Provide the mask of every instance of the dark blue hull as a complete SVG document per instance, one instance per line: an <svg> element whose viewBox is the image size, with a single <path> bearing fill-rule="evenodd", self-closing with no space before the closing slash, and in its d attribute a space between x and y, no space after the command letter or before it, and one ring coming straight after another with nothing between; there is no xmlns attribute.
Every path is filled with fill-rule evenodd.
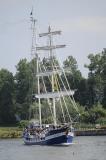
<svg viewBox="0 0 106 160"><path fill-rule="evenodd" d="M73 136L67 136L63 135L63 136L51 139L50 139L46 141L45 142L46 145L61 145L64 144L62 145L67 144L72 144L73 138Z"/></svg>
<svg viewBox="0 0 106 160"><path fill-rule="evenodd" d="M58 129L49 131L45 137L44 139L40 139L36 140L36 138L24 139L25 144L30 145L68 145L72 144L73 138L74 137L72 132L68 132L67 134L67 129L65 128L61 128L63 129Z"/></svg>
<svg viewBox="0 0 106 160"><path fill-rule="evenodd" d="M25 144L28 145L67 145L72 144L73 140L73 136L66 136L68 137L64 136L60 136L62 137L53 138L48 140L44 140L36 141L32 139L31 141L31 139L29 140L24 139Z"/></svg>

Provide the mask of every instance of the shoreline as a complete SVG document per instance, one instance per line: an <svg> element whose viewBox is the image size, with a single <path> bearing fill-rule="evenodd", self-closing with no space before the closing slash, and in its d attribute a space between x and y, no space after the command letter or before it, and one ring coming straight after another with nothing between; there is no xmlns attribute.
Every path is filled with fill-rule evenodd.
<svg viewBox="0 0 106 160"><path fill-rule="evenodd" d="M9 138L21 138L22 136L22 129L21 129L17 127L0 127L0 139L4 139L4 138L8 139Z"/></svg>
<svg viewBox="0 0 106 160"><path fill-rule="evenodd" d="M105 136L106 134L106 129L81 129L79 130L75 130L75 136Z"/></svg>
<svg viewBox="0 0 106 160"><path fill-rule="evenodd" d="M4 127L0 128L0 139L4 139L15 138L22 138L22 135L23 129L18 128L14 127L16 128L12 127L13 128L9 127ZM85 129L81 128L82 129L75 129L74 133L75 131L75 136L105 136L106 134L106 129L91 129L93 128L89 129Z"/></svg>

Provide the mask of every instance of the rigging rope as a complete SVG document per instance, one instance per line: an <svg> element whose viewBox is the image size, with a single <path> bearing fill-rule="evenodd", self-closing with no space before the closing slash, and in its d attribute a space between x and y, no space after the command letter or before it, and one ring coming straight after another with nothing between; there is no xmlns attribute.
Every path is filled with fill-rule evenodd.
<svg viewBox="0 0 106 160"><path fill-rule="evenodd" d="M69 111L64 96L62 95L62 97L71 123L72 122L71 116L70 116ZM55 65L55 62L53 58L53 64L55 66L58 73L58 69L57 69L57 66ZM64 86L64 84L61 78L60 78L62 83L63 83ZM58 85L60 86L59 81L58 81ZM60 87L60 91L62 91L61 87ZM58 74L59 75L59 73ZM59 80L57 79L57 80ZM60 77L60 76L59 76ZM65 88L65 87L64 87ZM67 91L67 90L66 90Z"/></svg>
<svg viewBox="0 0 106 160"><path fill-rule="evenodd" d="M50 108L51 116L52 114L52 120L53 118L53 113L51 107L49 98L47 98L47 101ZM47 89L45 84L43 76L42 75L42 79L45 91L47 94ZM39 62L39 67L41 72L42 72L40 60Z"/></svg>

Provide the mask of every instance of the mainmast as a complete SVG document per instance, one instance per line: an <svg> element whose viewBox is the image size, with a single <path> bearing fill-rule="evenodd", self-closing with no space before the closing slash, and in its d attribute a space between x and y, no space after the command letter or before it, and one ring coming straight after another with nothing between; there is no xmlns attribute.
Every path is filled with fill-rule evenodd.
<svg viewBox="0 0 106 160"><path fill-rule="evenodd" d="M50 32L51 34L51 29L49 25L48 31L49 35L47 36L49 36L49 40L50 52L50 56L51 60L53 58L52 47L51 49L52 43L52 38ZM53 98L53 113L54 117L53 115L54 119L54 126L58 125L57 124L56 119L56 111L55 102L55 98ZM54 92L54 74L52 74L52 92ZM53 69L53 65L52 63L52 67Z"/></svg>
<svg viewBox="0 0 106 160"><path fill-rule="evenodd" d="M51 27L49 25L48 31L47 33L43 33L39 34L39 37L43 37L47 36L49 41L49 44L46 46L37 46L36 41L36 35L35 24L36 20L32 17L31 22L32 20L32 30L33 36L32 41L32 54L33 52L37 61L37 72L36 74L37 78L38 90L38 94L35 94L35 97L38 98L39 106L39 121L40 125L42 125L41 114L41 99L47 99L49 102L49 99L52 99L53 111L53 119L55 127L57 125L56 116L56 107L55 102L57 98L63 98L64 103L66 107L68 115L69 115L70 120L71 122L71 119L67 108L66 103L64 99L64 96L73 96L74 92L75 91L71 91L70 88L67 90L62 79L61 78L61 73L65 71L64 69L57 68L57 66L55 66L54 59L54 52L52 52L56 49L63 48L66 46L64 45L54 45L52 41L52 37L56 35L60 35L61 33L61 31L51 31ZM51 65L52 69L50 70L49 70L45 68L43 72L40 65L40 57L38 55L38 51L40 55L40 51L46 52L44 51L49 51L49 57L51 61ZM52 90L52 92L47 92L45 84L43 77L45 77L46 76L51 79L49 79L51 84ZM40 92L40 79L42 76L43 83L45 90L45 92ZM57 76L56 77L57 73L59 75L60 73L60 79L63 86L63 90L58 83ZM55 86L57 86L57 91L55 90ZM33 43L34 39L35 41L35 43ZM62 108L62 103L61 106Z"/></svg>
<svg viewBox="0 0 106 160"><path fill-rule="evenodd" d="M50 25L48 28L48 32L47 33L43 33L39 34L39 38L40 37L48 36L49 40L49 45L48 46L38 47L35 49L40 50L49 51L50 55L50 58L52 61L53 57L53 50L58 48L62 48L66 46L64 45L53 45L52 42L52 36L56 35L60 35L61 33L61 31L56 31L52 32L51 29ZM53 116L54 124L56 127L57 123L56 118L56 113L55 98L57 97L53 96L55 97L52 97L53 101ZM55 92L54 87L55 83L54 85L55 82L54 81L54 74L55 76L54 71L55 73L53 63L52 66L53 71L51 71L51 76L52 82L51 80L52 84L52 94ZM43 95L42 99L44 97Z"/></svg>

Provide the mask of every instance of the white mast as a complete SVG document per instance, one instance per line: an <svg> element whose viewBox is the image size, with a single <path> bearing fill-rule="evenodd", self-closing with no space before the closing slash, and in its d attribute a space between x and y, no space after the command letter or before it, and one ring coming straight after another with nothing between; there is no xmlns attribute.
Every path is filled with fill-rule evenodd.
<svg viewBox="0 0 106 160"><path fill-rule="evenodd" d="M52 65L52 70L47 70L43 72L38 70L37 76L38 78L38 96L36 93L35 97L39 99L39 107L40 123L41 121L41 112L40 99L46 99L51 98L53 103L52 102L53 106L53 119L55 127L57 125L56 116L56 110L55 101L58 96L58 98L62 97L63 99L63 97L68 95L69 96L74 94L74 91L70 90L65 90L67 89L63 90L55 91L54 87L55 87L56 80L55 78L55 74L59 74L63 72L62 69L59 69L55 68L54 63L55 62L51 63ZM48 31L47 33L43 33L39 34L39 38L40 37L48 36L49 40L49 45L47 46L36 47L36 52L39 51L49 51L50 55L51 61L53 60L53 50L65 47L65 45L53 45L52 42L52 36L57 35L57 34L60 35L61 33L61 31L54 31L52 32L50 27L49 25ZM52 88L52 92L42 93L40 93L39 87L40 89L39 82L39 77L43 77L45 76L51 76L51 82ZM63 84L63 81L62 82ZM65 104L66 106L66 103Z"/></svg>
<svg viewBox="0 0 106 160"><path fill-rule="evenodd" d="M30 15L31 15L30 19L31 18L32 25L31 23L32 35L32 42L31 55L34 57L32 58L36 58L37 63L36 61L37 65L37 67L36 65L37 69L37 73L35 73L35 68L34 71L34 75L37 74L39 74L39 63L37 51L37 47L36 36L36 29L35 24L37 20L33 18L33 9L32 7L32 11ZM39 121L40 127L42 125L41 114L41 102L40 98L38 98L39 108ZM40 94L40 90L39 79L39 75L37 77L37 83L38 89L37 87L38 92L37 90L38 94Z"/></svg>
<svg viewBox="0 0 106 160"><path fill-rule="evenodd" d="M48 46L38 47L37 46L36 50L47 50L48 51L49 50L51 60L53 57L53 50L58 48L62 48L66 46L64 45L57 45L53 46L52 41L52 36L54 35L58 35L56 34L60 35L61 33L61 31L56 31L52 32L50 27L49 25L48 32L47 33L43 33L39 34L39 37L48 36L49 38L49 45ZM57 97L54 96L52 97L53 101L53 117L55 127L57 124L56 118L56 114L55 99ZM52 68L53 70L51 75L52 81L52 94L55 92L54 87L55 83L54 85L55 82L54 81L54 71L55 73L54 68L52 63ZM43 95L42 98L44 97ZM39 76L38 74L37 76Z"/></svg>
<svg viewBox="0 0 106 160"><path fill-rule="evenodd" d="M58 125L57 124L56 117L56 109L55 102L55 98L53 98L53 113L54 117L53 115L54 119L54 126ZM50 52L50 57L52 60L53 56L52 49L51 47L52 45L52 41L51 37L52 39L51 34L47 35L49 36L49 40ZM52 92L54 92L54 74L52 74ZM51 29L49 25L48 32L49 34L51 31ZM53 65L52 63L52 67L53 69Z"/></svg>

